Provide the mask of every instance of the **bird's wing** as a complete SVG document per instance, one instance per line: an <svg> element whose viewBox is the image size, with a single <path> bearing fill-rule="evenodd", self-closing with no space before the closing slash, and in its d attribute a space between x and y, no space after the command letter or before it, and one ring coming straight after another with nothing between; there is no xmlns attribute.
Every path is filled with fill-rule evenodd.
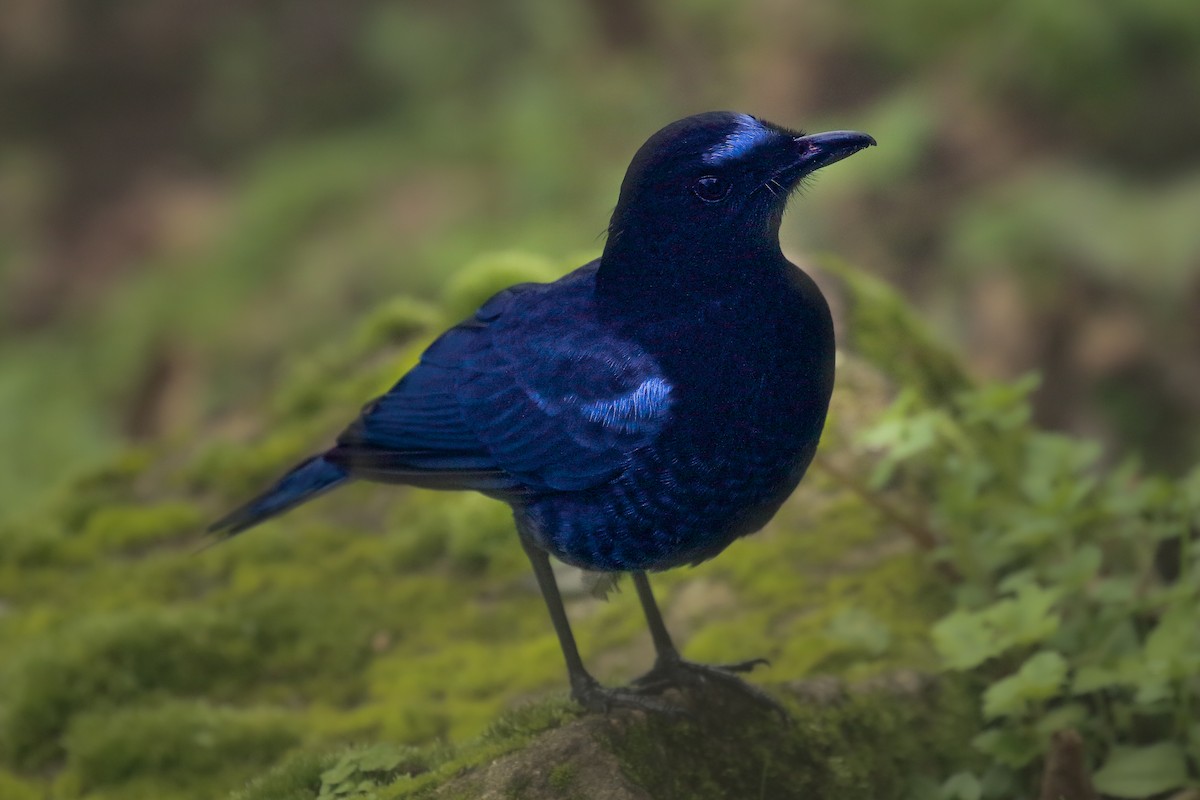
<svg viewBox="0 0 1200 800"><path fill-rule="evenodd" d="M331 457L363 477L444 488L469 488L499 494L554 490L578 490L593 486L619 471L632 451L649 443L669 420L672 389L652 358L632 343L606 331L593 315L587 273L555 284L514 287L492 298L472 319L446 332L425 351L418 365L384 395L368 405L340 439Z"/></svg>

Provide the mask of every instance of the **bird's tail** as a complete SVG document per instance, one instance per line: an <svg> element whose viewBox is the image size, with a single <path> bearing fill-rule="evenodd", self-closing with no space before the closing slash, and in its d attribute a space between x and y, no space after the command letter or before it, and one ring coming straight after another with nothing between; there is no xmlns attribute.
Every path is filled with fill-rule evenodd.
<svg viewBox="0 0 1200 800"><path fill-rule="evenodd" d="M349 480L350 476L345 469L329 461L322 455L308 459L295 467L281 478L273 487L211 525L208 529L210 533L217 533L230 537L277 515L281 514L326 492Z"/></svg>

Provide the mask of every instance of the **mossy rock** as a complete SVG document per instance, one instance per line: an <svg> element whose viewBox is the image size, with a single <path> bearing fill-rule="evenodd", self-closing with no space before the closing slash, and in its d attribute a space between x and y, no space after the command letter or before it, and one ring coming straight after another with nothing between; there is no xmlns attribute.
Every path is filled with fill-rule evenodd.
<svg viewBox="0 0 1200 800"><path fill-rule="evenodd" d="M372 759L393 770L390 781L367 780L355 767L363 756L352 751L320 773L309 758L282 765L236 796L236 800L274 800L278 798L354 797L501 800L723 800L732 797L879 799L906 797L913 789L976 761L968 742L978 723L970 693L954 682L935 683L912 672L849 687L837 681L802 682L773 688L790 715L786 720L734 686L710 684L669 692L663 700L679 709L677 714L619 710L603 715L582 715L556 703L529 707L504 718L482 738L456 749L432 749L422 756L403 750L377 752Z"/></svg>

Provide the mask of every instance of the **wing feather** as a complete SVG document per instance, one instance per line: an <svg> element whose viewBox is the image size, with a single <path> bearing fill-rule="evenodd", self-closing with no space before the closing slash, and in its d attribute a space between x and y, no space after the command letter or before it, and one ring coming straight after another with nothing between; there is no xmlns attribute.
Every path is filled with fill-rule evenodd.
<svg viewBox="0 0 1200 800"><path fill-rule="evenodd" d="M593 311L594 263L555 283L514 286L489 300L472 319L446 332L428 348L417 365L387 393L366 406L361 416L343 433L330 457L360 477L442 488L468 488L499 495L584 489L608 478L623 468L630 452L651 442L669 418L671 388L653 360L636 345L607 332Z"/></svg>

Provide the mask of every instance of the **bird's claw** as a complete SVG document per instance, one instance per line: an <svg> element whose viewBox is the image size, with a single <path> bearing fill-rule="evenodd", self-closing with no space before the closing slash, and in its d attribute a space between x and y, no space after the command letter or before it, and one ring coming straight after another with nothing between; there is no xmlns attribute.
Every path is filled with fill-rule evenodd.
<svg viewBox="0 0 1200 800"><path fill-rule="evenodd" d="M615 709L624 708L659 714L678 715L686 714L685 710L649 696L645 693L632 688L620 687L604 687L595 681L573 685L571 695L574 700L590 712L605 714Z"/></svg>
<svg viewBox="0 0 1200 800"><path fill-rule="evenodd" d="M719 665L712 665L711 668L725 672L738 673L749 673L759 666L770 666L770 661L766 658L760 657L736 663Z"/></svg>
<svg viewBox="0 0 1200 800"><path fill-rule="evenodd" d="M633 681L631 685L645 692L661 691L671 687L704 682L707 678L727 683L744 684L736 674L750 672L757 667L769 665L769 661L763 657L730 664L714 665L696 663L681 659L659 660L651 670Z"/></svg>
<svg viewBox="0 0 1200 800"><path fill-rule="evenodd" d="M649 672L633 681L630 688L636 692L648 695L658 694L670 688L701 684L710 681L722 684L736 689L756 702L779 715L786 721L790 718L783 706L763 690L742 680L738 674L749 672L759 666L768 665L769 661L763 657L725 665L708 665L679 659L659 660Z"/></svg>

